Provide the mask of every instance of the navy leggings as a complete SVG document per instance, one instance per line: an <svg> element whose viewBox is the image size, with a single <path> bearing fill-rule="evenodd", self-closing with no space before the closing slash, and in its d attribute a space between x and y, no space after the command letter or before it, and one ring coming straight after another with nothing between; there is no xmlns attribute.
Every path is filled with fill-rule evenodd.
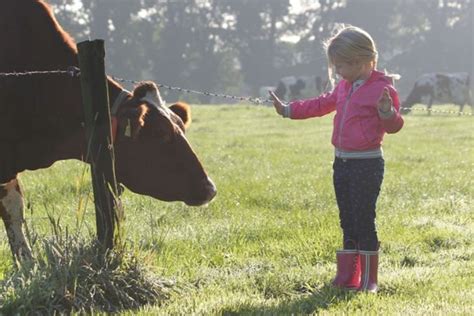
<svg viewBox="0 0 474 316"><path fill-rule="evenodd" d="M333 166L334 173L333 180L339 212L340 223L343 233L343 241L345 246L348 240L355 242L361 250L378 250L378 240L375 222L376 214L376 203L380 190L384 174L384 158L358 159L347 159L335 158Z"/></svg>

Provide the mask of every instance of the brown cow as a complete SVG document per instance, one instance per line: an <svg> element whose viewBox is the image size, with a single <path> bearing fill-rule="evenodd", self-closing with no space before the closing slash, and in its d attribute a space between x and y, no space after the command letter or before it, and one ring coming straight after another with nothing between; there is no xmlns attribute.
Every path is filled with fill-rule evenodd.
<svg viewBox="0 0 474 316"><path fill-rule="evenodd" d="M23 232L24 212L23 198L17 176L22 171L48 167L58 160L69 159L85 160L86 150L83 113L79 79L63 75L36 75L17 77L0 77L0 214L5 224L13 256L19 260L31 257L31 251ZM169 108L165 106L155 85L148 82L137 87L132 94L125 90L117 83L108 78L109 94L117 124L114 146L117 180L132 191L166 201L182 201L189 205L201 205L210 202L216 194L216 189L184 135L184 130L190 116L189 108L181 104ZM42 0L2 1L0 15L0 73L62 69L78 65L76 46L71 38L56 21L49 6ZM174 113L173 108L181 117Z"/></svg>

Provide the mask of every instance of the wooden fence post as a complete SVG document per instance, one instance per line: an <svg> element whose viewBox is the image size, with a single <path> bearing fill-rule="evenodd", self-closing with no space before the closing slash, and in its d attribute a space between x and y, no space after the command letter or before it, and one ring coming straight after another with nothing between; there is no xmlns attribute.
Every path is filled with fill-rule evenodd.
<svg viewBox="0 0 474 316"><path fill-rule="evenodd" d="M105 53L104 40L82 41L78 46L81 86L85 118L86 136L88 146L87 155L87 160L91 165L93 191L96 214L97 237L99 242L108 249L114 248L115 239L120 237L120 224L122 216L121 204L118 195L118 187L115 175L113 143L112 145L108 89L104 63Z"/></svg>

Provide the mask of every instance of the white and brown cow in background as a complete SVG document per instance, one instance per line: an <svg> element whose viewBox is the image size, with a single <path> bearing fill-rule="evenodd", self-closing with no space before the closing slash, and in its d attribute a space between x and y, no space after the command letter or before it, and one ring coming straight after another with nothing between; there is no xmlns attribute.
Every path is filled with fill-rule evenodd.
<svg viewBox="0 0 474 316"><path fill-rule="evenodd" d="M411 91L406 99L402 104L402 112L406 113L409 112L412 106L417 103L426 104L429 113L433 104L454 104L460 106L460 113L462 112L466 104L473 107L470 86L470 77L468 73L462 72L458 73L430 73L424 74L417 79Z"/></svg>

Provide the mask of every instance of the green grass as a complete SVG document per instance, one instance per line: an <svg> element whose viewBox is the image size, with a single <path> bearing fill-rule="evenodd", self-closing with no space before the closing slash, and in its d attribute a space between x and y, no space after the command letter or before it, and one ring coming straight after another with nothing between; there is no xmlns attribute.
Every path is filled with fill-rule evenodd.
<svg viewBox="0 0 474 316"><path fill-rule="evenodd" d="M145 254L156 277L174 281L177 288L161 306L144 306L139 310L122 310L123 314L135 315L178 314L299 314L468 315L474 313L474 180L474 117L434 114L430 116L417 111L405 117L405 128L397 134L386 136L384 144L386 171L382 192L378 202L377 221L381 249L379 275L379 293L375 295L347 292L331 288L329 284L335 272L335 251L342 244L332 183L333 148L330 143L333 116L302 121L292 121L279 118L271 108L246 105L224 106L194 106L193 112L194 121L188 133L189 139L218 188L217 198L207 206L194 208L178 203L161 202L126 191L122 197L126 215L126 236L139 253ZM86 238L95 232L95 217L91 198L88 169L78 161L57 162L50 169L23 173L21 179L26 194L28 227L40 239L54 235L48 219L49 214L70 231L76 231ZM5 233L0 231L0 277L7 279L13 269ZM34 246L41 250L39 241Z"/></svg>

